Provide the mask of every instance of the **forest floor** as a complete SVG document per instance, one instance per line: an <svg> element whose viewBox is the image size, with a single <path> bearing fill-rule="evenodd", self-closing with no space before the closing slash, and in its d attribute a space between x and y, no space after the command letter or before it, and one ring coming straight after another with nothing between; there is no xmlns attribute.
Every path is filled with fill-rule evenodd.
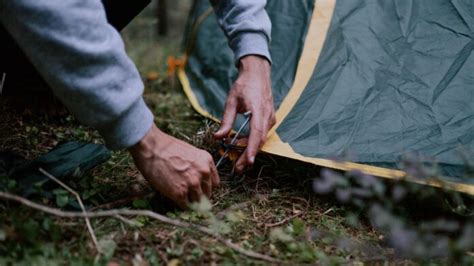
<svg viewBox="0 0 474 266"><path fill-rule="evenodd" d="M325 264L390 263L407 265L415 262L395 258L393 249L385 243L384 235L363 222L354 227L348 220L353 213L330 197L319 197L313 191L313 180L319 177L320 168L286 159L262 154L258 157L255 166L240 176L234 176L229 162L219 170L222 184L210 200L211 207L205 202L191 210L184 211L173 208L168 201L154 194L136 168L126 151L113 152L111 159L80 178L76 177L65 182L80 194L86 206L95 209L125 208L153 210L170 218L203 226L218 233L222 238L230 240L244 249L260 253L286 263L297 264L314 263ZM113 217L91 218L92 227L104 252L100 256L96 251L83 219L60 218L10 202L0 201L0 265L18 264L31 265L79 265L88 264L121 265L239 264L262 264L270 262L252 258L226 246L215 237L204 234L192 228L177 227L142 216L128 217L133 224ZM167 55L179 55L181 50L181 38L189 5L188 1L179 1L170 13L170 36L156 37L156 20L152 15L153 10L149 8L124 30L123 35L128 53L135 62L146 84L145 99L156 116L156 124L167 133L206 149L217 157L216 149L209 137L216 125L198 115L191 107L174 76L167 76L166 61ZM46 152L62 141L75 140L102 143L100 136L92 129L82 125L69 115L51 117L46 114L27 111L17 112L7 100L0 98L2 133L0 137L1 150L9 149L31 160ZM39 200L42 204L59 208L57 198ZM67 201L76 201L70 194Z"/></svg>

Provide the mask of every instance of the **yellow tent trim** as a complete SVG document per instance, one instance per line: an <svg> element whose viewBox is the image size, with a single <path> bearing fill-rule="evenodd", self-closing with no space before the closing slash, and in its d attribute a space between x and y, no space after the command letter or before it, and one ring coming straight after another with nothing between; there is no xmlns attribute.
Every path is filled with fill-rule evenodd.
<svg viewBox="0 0 474 266"><path fill-rule="evenodd" d="M177 74L178 74L178 78L186 95L192 106L197 112L203 116L211 119L218 123L221 121L218 119L201 107L198 101L196 96L192 90L187 76L185 72L185 71L184 67L180 67L182 68L179 68Z"/></svg>
<svg viewBox="0 0 474 266"><path fill-rule="evenodd" d="M299 61L295 78L295 82L282 103L276 113L277 123L270 131L266 144L262 147L262 151L272 154L286 157L324 167L346 171L350 171L357 170L372 175L394 180L405 180L420 184L449 189L472 195L474 196L474 185L460 184L434 179L420 179L408 177L404 171L397 170L355 163L319 158L306 157L295 152L288 143L284 143L277 134L276 130L297 102L307 85L315 69L327 35L337 0L317 0L315 6L306 38L305 44ZM182 85L184 91L194 109L200 114L217 122L221 121L201 107L196 96L192 90L187 76L184 67L178 68L178 77ZM209 15L207 11L205 16Z"/></svg>
<svg viewBox="0 0 474 266"><path fill-rule="evenodd" d="M279 137L277 133L273 134L271 139L267 140L266 144L262 149L262 151L272 154L282 156L293 159L317 165L324 167L346 171L352 171L356 170L371 175L394 180L404 180L415 183L453 190L464 193L469 194L474 196L474 185L461 184L435 179L423 179L408 177L404 171L396 170L357 163L345 162L320 158L306 157L295 152L288 143L284 143Z"/></svg>
<svg viewBox="0 0 474 266"><path fill-rule="evenodd" d="M298 100L306 87L313 73L318 61L321 52L323 48L332 18L333 13L335 8L336 0L317 0L315 5L303 50L298 63L297 70L294 83L276 113L276 124L269 133L269 137L271 137L275 131L287 116Z"/></svg>

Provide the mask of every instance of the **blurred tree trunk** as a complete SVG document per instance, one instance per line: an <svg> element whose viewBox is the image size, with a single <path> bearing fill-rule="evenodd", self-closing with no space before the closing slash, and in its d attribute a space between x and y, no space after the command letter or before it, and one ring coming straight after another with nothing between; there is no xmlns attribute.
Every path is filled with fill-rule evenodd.
<svg viewBox="0 0 474 266"><path fill-rule="evenodd" d="M157 10L158 22L158 34L161 36L166 36L168 33L168 17L167 0L158 0Z"/></svg>

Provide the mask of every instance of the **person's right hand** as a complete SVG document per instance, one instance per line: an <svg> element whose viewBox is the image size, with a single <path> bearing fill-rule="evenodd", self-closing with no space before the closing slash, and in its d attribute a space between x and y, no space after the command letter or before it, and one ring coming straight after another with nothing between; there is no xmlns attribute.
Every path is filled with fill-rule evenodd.
<svg viewBox="0 0 474 266"><path fill-rule="evenodd" d="M150 183L152 187L175 202L182 208L186 208L190 202L199 201L203 195L210 197L213 188L217 187L221 183L211 155L207 152L184 142L166 134L153 125L144 138L138 143L129 149L136 165L142 174Z"/></svg>

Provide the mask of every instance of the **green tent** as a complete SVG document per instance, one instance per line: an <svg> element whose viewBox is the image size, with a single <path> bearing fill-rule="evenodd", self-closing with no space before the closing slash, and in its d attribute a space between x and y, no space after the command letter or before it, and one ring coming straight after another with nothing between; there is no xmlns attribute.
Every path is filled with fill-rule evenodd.
<svg viewBox="0 0 474 266"><path fill-rule="evenodd" d="M267 9L273 23L271 53L273 58L272 81L278 123L270 134L263 151L331 168L343 170L358 170L377 176L394 179L404 178L418 183L448 187L474 196L474 180L462 179L466 158L471 159L474 151L474 16L474 2L470 0L428 0L406 1L386 0L382 1L366 0L268 0ZM186 37L186 65L178 74L185 91L194 108L203 115L218 121L221 117L227 93L238 74L225 37L219 28L209 6L208 0L196 0L192 9ZM425 162L435 162L441 166L442 179L419 179L399 169L399 161L408 154L415 154Z"/></svg>

